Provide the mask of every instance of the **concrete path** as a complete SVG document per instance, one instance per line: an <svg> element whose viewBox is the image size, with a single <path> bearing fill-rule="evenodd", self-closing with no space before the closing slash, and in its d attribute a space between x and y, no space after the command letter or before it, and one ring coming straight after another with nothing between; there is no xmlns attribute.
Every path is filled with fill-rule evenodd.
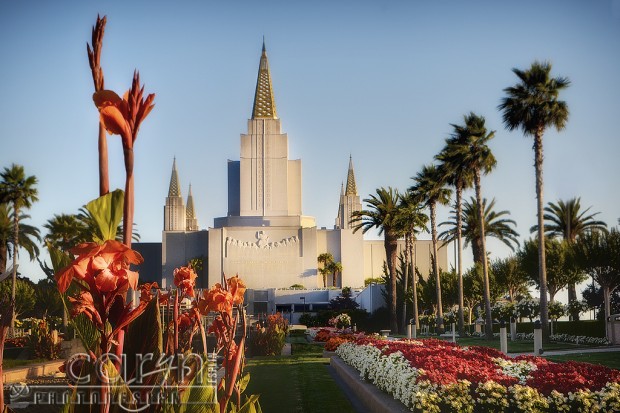
<svg viewBox="0 0 620 413"><path fill-rule="evenodd" d="M552 356L574 354L597 353L616 353L614 352L620 353L620 347L620 346L607 346L605 347L583 348L568 349L562 350L554 350L544 351L543 356ZM508 356L515 357L521 355L535 355L532 351L527 353L509 353ZM620 357L620 354L616 356Z"/></svg>

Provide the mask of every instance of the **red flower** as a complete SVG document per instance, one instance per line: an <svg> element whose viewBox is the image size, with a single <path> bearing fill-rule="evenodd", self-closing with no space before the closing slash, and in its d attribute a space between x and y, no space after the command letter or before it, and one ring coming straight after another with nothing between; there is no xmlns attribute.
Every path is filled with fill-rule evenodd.
<svg viewBox="0 0 620 413"><path fill-rule="evenodd" d="M222 288L221 284L217 283L210 290L203 290L203 297L199 300L198 305L199 311L204 315L208 314L211 311L216 311L218 312L232 314L233 297L230 292Z"/></svg>
<svg viewBox="0 0 620 413"><path fill-rule="evenodd" d="M233 298L233 304L235 305L239 304L243 304L244 298L244 294L247 287L237 274L236 276L230 278L226 280L229 291Z"/></svg>

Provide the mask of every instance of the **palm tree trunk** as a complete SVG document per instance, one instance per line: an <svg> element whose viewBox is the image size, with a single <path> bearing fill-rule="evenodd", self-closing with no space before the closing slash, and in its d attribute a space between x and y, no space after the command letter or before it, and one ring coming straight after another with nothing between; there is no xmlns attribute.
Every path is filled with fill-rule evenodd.
<svg viewBox="0 0 620 413"><path fill-rule="evenodd" d="M390 231L384 231L384 244L386 252L387 263L390 280L390 330L394 333L398 331L397 308L396 276L396 271L395 271L397 255L397 237Z"/></svg>
<svg viewBox="0 0 620 413"><path fill-rule="evenodd" d="M543 153L542 130L538 130L534 137L535 165L536 186L538 229L538 247L539 269L540 310L540 318L542 330L543 342L548 344L549 340L548 311L547 282L546 269L544 221L543 192Z"/></svg>
<svg viewBox="0 0 620 413"><path fill-rule="evenodd" d="M99 164L99 175L100 197L108 193L109 193L109 182L108 161L108 157L107 142L105 126L101 120L99 126L98 146Z"/></svg>
<svg viewBox="0 0 620 413"><path fill-rule="evenodd" d="M458 262L457 266L458 276L458 327L459 334L462 338L464 335L464 315L463 311L464 303L463 278L462 267L462 215L462 185L458 184L456 186L456 205L457 227L457 247L458 251L457 258Z"/></svg>
<svg viewBox="0 0 620 413"><path fill-rule="evenodd" d="M414 328L419 329L419 316L417 296L417 277L415 261L415 249L414 245L415 241L412 236L412 241L410 247L409 256L410 254L410 260L412 279L412 284L413 306L413 317L415 324Z"/></svg>
<svg viewBox="0 0 620 413"><path fill-rule="evenodd" d="M18 252L19 230L19 208L16 201L13 204L14 217L13 240L13 257L12 280L12 290L11 301L13 308L12 317L10 325L11 332L14 328L16 312L15 314L16 290L16 280L18 261Z"/></svg>
<svg viewBox="0 0 620 413"><path fill-rule="evenodd" d="M476 198L478 205L478 217L480 233L480 240L483 275L485 312L485 338L489 340L493 339L493 330L491 308L491 302L488 269L488 260L486 255L485 234L484 207L481 194L480 170L476 169L474 172L474 179Z"/></svg>
<svg viewBox="0 0 620 413"><path fill-rule="evenodd" d="M406 300L408 290L409 270L409 256L407 252L411 241L411 234L408 232L405 236L405 255L404 253L405 261L405 267L403 275L404 279L404 297L402 309L401 322L401 334L406 334L406 327L407 323L406 318L407 308L406 304L407 298Z"/></svg>
<svg viewBox="0 0 620 413"><path fill-rule="evenodd" d="M437 242L436 219L436 212L435 203L430 203L431 227L432 236L433 256L433 272L435 277L436 283L437 307L436 313L437 319L436 326L437 324L437 332L440 334L444 333L443 316L440 275L438 267L437 256Z"/></svg>

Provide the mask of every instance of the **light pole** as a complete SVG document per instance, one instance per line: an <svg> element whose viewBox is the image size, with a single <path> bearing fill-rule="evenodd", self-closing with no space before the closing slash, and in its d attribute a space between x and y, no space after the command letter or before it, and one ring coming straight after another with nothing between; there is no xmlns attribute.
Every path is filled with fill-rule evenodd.
<svg viewBox="0 0 620 413"><path fill-rule="evenodd" d="M300 298L299 296L300 300L303 300L303 312L305 316L306 309L306 305L305 296L301 296Z"/></svg>

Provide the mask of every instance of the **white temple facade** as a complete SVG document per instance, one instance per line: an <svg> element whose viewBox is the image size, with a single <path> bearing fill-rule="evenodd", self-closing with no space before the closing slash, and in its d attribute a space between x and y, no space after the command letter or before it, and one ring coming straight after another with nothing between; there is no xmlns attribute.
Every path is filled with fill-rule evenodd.
<svg viewBox="0 0 620 413"><path fill-rule="evenodd" d="M222 276L240 275L249 288L257 292L301 286L307 289L323 288L323 278L318 272L317 256L328 251L342 264L343 272L337 276L335 286L331 276L327 277L327 287L363 287L365 278L374 278L382 276L385 253L382 240L364 240L362 231L354 232L350 222L352 213L363 209L354 175L353 158L349 158L346 185L342 184L334 228L318 228L315 218L302 214L302 164L300 159L289 159L287 134L283 132L281 120L277 115L272 83L266 51L263 43L252 113L246 132L240 135L240 157L238 161L228 161L228 211L225 217L214 218L212 227L200 230L190 184L186 203L183 202L176 159L173 163L169 191L164 208L164 225L162 237L162 286L171 286L173 269L197 259L202 260L203 267L199 274L201 287L209 287L222 280ZM426 275L430 266L430 241L416 241L419 271ZM441 248L438 257L439 266L447 270L447 248Z"/></svg>

